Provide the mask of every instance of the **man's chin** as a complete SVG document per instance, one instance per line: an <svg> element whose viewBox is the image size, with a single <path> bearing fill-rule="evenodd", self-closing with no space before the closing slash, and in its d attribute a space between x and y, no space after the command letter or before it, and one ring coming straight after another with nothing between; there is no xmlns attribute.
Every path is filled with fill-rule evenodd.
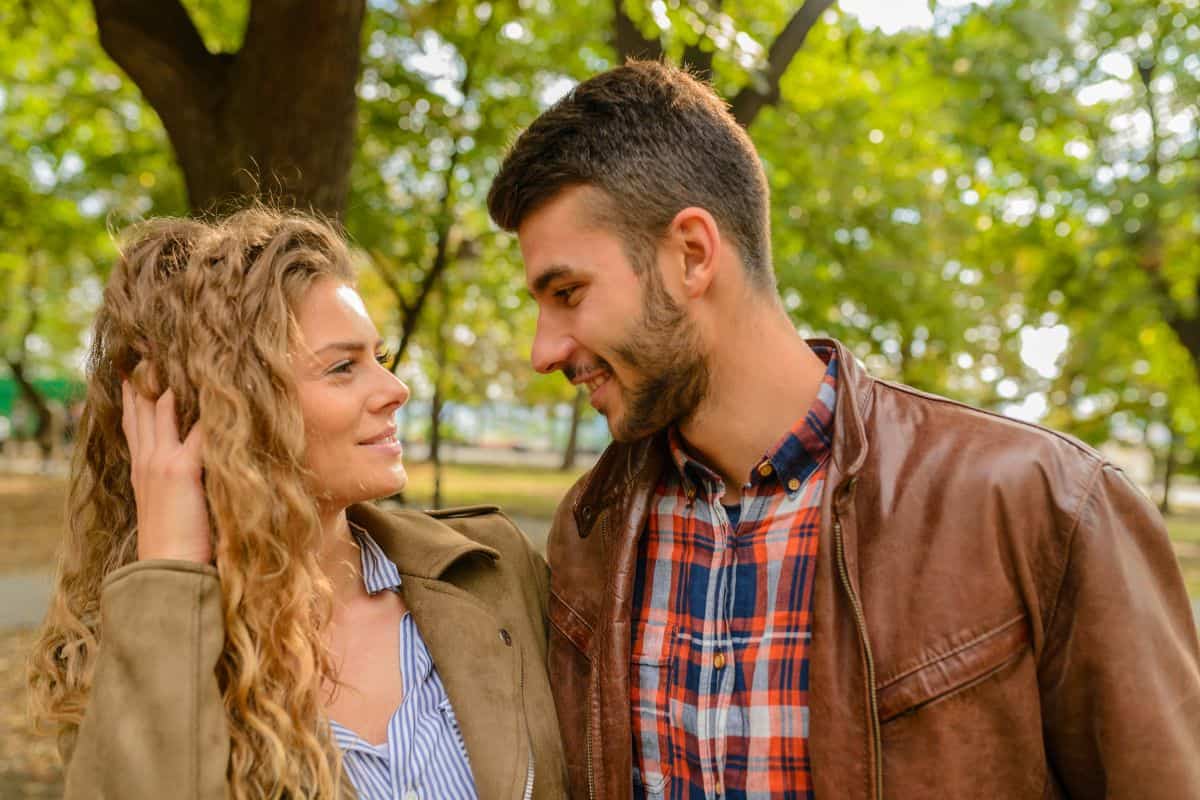
<svg viewBox="0 0 1200 800"><path fill-rule="evenodd" d="M606 415L611 436L614 441L622 443L631 443L648 437L668 426L666 425L656 425L643 422L640 424L626 420L620 417L614 418L610 415Z"/></svg>

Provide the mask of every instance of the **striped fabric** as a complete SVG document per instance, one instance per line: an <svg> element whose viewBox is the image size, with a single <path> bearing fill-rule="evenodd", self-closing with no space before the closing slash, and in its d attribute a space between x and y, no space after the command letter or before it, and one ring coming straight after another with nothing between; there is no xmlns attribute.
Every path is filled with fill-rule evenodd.
<svg viewBox="0 0 1200 800"><path fill-rule="evenodd" d="M646 532L641 538L633 603L631 694L635 798L726 798L760 800L810 800L812 796L808 752L808 648L811 637L811 602L823 486L827 468L837 385L837 361L833 350L821 349L827 369L814 406L756 466L742 492L739 523L734 530L720 501L725 487L718 475L689 455L678 432L671 431L670 448L676 469L669 469L658 486Z"/></svg>
<svg viewBox="0 0 1200 800"><path fill-rule="evenodd" d="M336 721L331 721L333 736L343 754L344 766L361 800L478 800L464 742L450 702L413 618L405 612L400 624L400 667L404 697L389 722L386 742L375 747ZM395 565L363 529L352 525L352 532L361 550L365 588L371 595L385 590L399 591L401 577Z"/></svg>

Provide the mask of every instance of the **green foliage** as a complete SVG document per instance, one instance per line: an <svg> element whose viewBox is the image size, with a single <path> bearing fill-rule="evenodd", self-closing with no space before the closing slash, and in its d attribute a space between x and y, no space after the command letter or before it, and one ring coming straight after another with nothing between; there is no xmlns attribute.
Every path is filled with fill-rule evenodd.
<svg viewBox="0 0 1200 800"><path fill-rule="evenodd" d="M114 249L107 227L150 213L179 213L184 208L179 180L157 120L101 51L89 7L69 0L50 0L35 4L4 0L2 14L5 44L0 53L0 141L0 234L0 357L28 362L35 374L69 374L76 371L82 333L90 323Z"/></svg>
<svg viewBox="0 0 1200 800"><path fill-rule="evenodd" d="M842 337L879 374L980 404L1004 408L1030 394L1045 401L1044 420L1097 443L1113 437L1144 443L1165 428L1200 448L1200 405L1193 359L1176 334L1177 323L1196 314L1200 268L1199 7L1189 0L995 0L985 4L933 5L934 27L886 35L833 8L821 17L781 80L780 95L750 126L772 184L774 257L784 303L801 331ZM455 402L511 401L562 408L574 391L559 376L537 376L526 363L535 321L514 239L491 226L483 201L511 137L576 81L613 64L613 4L577 0L480 3L466 0L373 1L364 27L358 139L345 225L362 255L362 286L386 339L397 346L411 327L401 372L425 401L439 378ZM7 356L26 354L44 372L70 371L114 251L107 228L150 213L179 213L186 207L181 182L158 118L100 49L87 3L0 1L7 42L0 52L0 183L4 245L0 252L0 347ZM731 0L621 5L644 37L659 41L668 58L711 62L713 83L728 97L761 79L767 53L796 4ZM237 51L251 0L186 4L210 50ZM1068 347L1054 366L1021 357L1025 339L1069 329ZM34 337L23 335L35 310Z"/></svg>

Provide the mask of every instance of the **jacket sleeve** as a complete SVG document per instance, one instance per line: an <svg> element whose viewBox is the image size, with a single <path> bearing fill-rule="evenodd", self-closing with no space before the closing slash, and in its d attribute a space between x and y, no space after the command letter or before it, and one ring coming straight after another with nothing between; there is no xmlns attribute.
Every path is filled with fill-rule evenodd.
<svg viewBox="0 0 1200 800"><path fill-rule="evenodd" d="M184 800L226 800L226 774L230 745L224 710L214 670L223 648L224 635L219 584L215 568L175 561L145 561L120 568L107 577L101 591L102 641L88 705L66 766L65 799L154 800L169 797Z"/></svg>
<svg viewBox="0 0 1200 800"><path fill-rule="evenodd" d="M1163 521L1144 496L1116 468L1106 465L1099 470L1081 508L1070 543L1057 600L1050 619L1040 672L1047 753L1067 796L1074 798L1200 798L1200 654L1189 600Z"/></svg>

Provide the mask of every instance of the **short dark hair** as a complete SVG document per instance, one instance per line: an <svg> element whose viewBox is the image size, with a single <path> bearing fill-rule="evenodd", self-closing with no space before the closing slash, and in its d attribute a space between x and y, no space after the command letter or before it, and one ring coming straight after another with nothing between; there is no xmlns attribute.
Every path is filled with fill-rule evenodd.
<svg viewBox="0 0 1200 800"><path fill-rule="evenodd" d="M773 288L767 180L751 140L713 89L687 71L654 61L633 61L586 80L541 115L518 138L506 156L488 194L489 215L503 229L514 232L525 218L563 190L580 184L598 188L607 196L609 208L599 210L599 218L622 235L635 269L643 271L670 222L680 210L694 205L711 212L723 234L735 242L751 283L763 288Z"/></svg>

